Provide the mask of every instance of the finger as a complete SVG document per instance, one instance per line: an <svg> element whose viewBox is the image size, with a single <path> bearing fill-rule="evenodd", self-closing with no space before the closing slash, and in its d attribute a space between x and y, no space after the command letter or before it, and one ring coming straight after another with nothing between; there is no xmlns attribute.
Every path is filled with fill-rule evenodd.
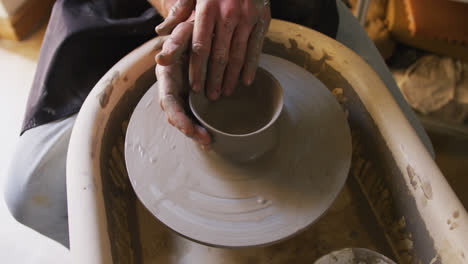
<svg viewBox="0 0 468 264"><path fill-rule="evenodd" d="M193 29L192 49L189 74L190 85L195 92L198 92L204 89L206 74L207 63L211 48L212 37L214 26L214 21L215 17L211 8L207 5L206 5L196 9L194 30Z"/></svg>
<svg viewBox="0 0 468 264"><path fill-rule="evenodd" d="M174 73L170 71L171 67L177 67L175 66L166 66L156 65L156 72L158 80L159 100L161 108L165 111L168 121L171 124L183 133L189 137L193 137L194 128L192 120L186 115L183 105L183 100L181 97L180 88L183 83Z"/></svg>
<svg viewBox="0 0 468 264"><path fill-rule="evenodd" d="M270 22L269 15L265 15L262 19L259 19L252 32L250 35L247 48L246 60L244 66L242 74L242 78L245 85L249 85L253 82L258 65L258 60L262 50L264 37L268 28L269 22Z"/></svg>
<svg viewBox="0 0 468 264"><path fill-rule="evenodd" d="M170 34L175 27L180 23L186 20L191 14L195 7L195 0L178 0L172 7L167 17L161 24L156 27L156 32L160 35L166 35Z"/></svg>
<svg viewBox="0 0 468 264"><path fill-rule="evenodd" d="M186 51L191 39L192 34L193 30L193 22L183 22L178 25L174 30L170 37L164 43L162 51L156 56L156 62L161 65L165 66L173 64L177 60L179 59L181 54Z"/></svg>
<svg viewBox="0 0 468 264"><path fill-rule="evenodd" d="M222 20L216 25L215 34L215 39L211 51L209 70L207 81L206 83L207 87L207 93L208 97L212 100L216 100L220 95L222 91L223 78L228 59L228 57L230 50L230 46L234 30L236 27L238 22L237 18L237 14L232 11L230 13L225 15L221 14Z"/></svg>
<svg viewBox="0 0 468 264"><path fill-rule="evenodd" d="M179 88L183 83L170 71L166 69L172 66L166 66L156 65L156 72L158 80L159 99L161 108L165 111L168 121L172 125L188 137L192 138L197 143L201 145L204 149L208 149L212 139L206 129L196 124L187 116L183 106L183 101L177 88Z"/></svg>
<svg viewBox="0 0 468 264"><path fill-rule="evenodd" d="M156 37L154 46L153 50L157 51L162 49L163 46L166 40L169 39L169 36L160 36Z"/></svg>
<svg viewBox="0 0 468 264"><path fill-rule="evenodd" d="M160 103L164 110L166 114L169 123L175 127L188 137L193 137L194 133L194 125L192 121L186 114L182 104L182 100L181 99L172 94L167 94L160 98Z"/></svg>
<svg viewBox="0 0 468 264"><path fill-rule="evenodd" d="M247 43L249 38L250 33L254 27L246 23L242 23L237 27L233 36L232 41L230 52L228 65L224 75L223 86L223 93L228 96L232 94L238 81L242 67L243 67L245 59Z"/></svg>
<svg viewBox="0 0 468 264"><path fill-rule="evenodd" d="M194 128L194 133L192 138L198 143L206 147L211 143L211 138L207 130L204 128L198 125L195 125Z"/></svg>

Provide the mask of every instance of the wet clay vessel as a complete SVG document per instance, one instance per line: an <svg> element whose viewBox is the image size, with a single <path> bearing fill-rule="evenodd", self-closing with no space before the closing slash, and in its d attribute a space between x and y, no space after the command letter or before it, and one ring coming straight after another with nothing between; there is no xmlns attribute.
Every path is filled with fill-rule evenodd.
<svg viewBox="0 0 468 264"><path fill-rule="evenodd" d="M327 210L343 187L349 170L351 158L351 137L345 113L329 90L309 72L283 59L268 55L261 55L260 66L274 77L282 88L284 95L284 105L280 115L278 99L272 100L277 92L271 93L269 117L265 125L258 127L265 128L273 121L271 116L278 115L276 145L269 153L253 161L246 163L233 162L213 151L202 151L199 146L168 123L165 114L157 103L158 99L157 84L149 90L138 104L129 122L125 144L125 158L130 181L138 197L151 213L171 229L188 238L210 245L226 247L244 247L270 244L289 237L306 228ZM248 150L255 150L255 140L245 145ZM262 80L260 73L260 85L271 86L271 82ZM264 150L261 132L258 139L259 147ZM245 128L241 120L238 127L232 129Z"/></svg>
<svg viewBox="0 0 468 264"><path fill-rule="evenodd" d="M230 160L236 162L245 162L254 161L274 148L277 144L278 140L278 128L277 121L283 109L283 93L280 84L272 75L262 68L258 68L254 82L250 86L246 86L239 82L233 94L229 96L225 96L216 101L212 101L207 98L204 93L191 93L189 99L190 109L196 118L209 132L212 138L211 148L217 153Z"/></svg>

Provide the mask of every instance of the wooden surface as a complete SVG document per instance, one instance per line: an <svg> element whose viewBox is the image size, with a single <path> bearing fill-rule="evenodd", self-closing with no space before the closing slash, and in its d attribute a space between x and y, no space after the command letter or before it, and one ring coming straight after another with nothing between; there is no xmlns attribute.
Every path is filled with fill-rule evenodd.
<svg viewBox="0 0 468 264"><path fill-rule="evenodd" d="M44 23L50 11L55 0L29 0L22 6L17 10L15 14L6 18L0 18L0 38L3 38L13 40L21 40L24 38L40 25L40 23Z"/></svg>
<svg viewBox="0 0 468 264"><path fill-rule="evenodd" d="M302 68L283 59L263 54L259 65L273 75L284 90L284 109L278 120L279 138L275 150L259 159L248 163L235 163L223 158L212 151L206 152L168 123L166 115L159 106L156 85L147 92L136 108L129 124L125 150L127 167L131 182L140 200L158 219L172 229L186 237L210 245L226 247L245 247L271 244L292 236L303 230L320 217L331 205L343 186L350 168L351 154L351 137L345 114L331 92L311 74Z"/></svg>
<svg viewBox="0 0 468 264"><path fill-rule="evenodd" d="M449 23L442 23L446 18L450 19L450 13L447 13L447 10L435 10L430 14L425 14L427 17L426 21L414 21L413 13L409 13L404 0L389 0L387 11L387 16L388 26L394 38L401 42L414 47L440 54L468 60L468 46L466 42L466 15L463 15L463 10L468 10L468 4L464 3L450 3L450 1L445 1L447 4L460 6L461 14L457 11L458 21L465 19L465 23L456 27L461 29L460 35L457 40L457 35L443 36L449 29L445 31L440 28L449 27ZM434 22L434 24L438 24L437 31L432 28L434 28L427 20ZM441 0L431 1L430 6L436 2L439 3L445 2ZM425 32L421 33L421 28L424 28ZM438 13L445 11L444 13Z"/></svg>

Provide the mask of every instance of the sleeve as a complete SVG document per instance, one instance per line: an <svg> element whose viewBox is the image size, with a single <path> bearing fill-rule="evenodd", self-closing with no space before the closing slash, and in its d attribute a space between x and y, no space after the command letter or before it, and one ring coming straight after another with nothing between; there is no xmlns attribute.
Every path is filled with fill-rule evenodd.
<svg viewBox="0 0 468 264"><path fill-rule="evenodd" d="M335 38L337 33L339 23L339 19L335 0L271 0L271 10L273 18L284 20L303 25L318 31L330 37Z"/></svg>
<svg viewBox="0 0 468 264"><path fill-rule="evenodd" d="M33 81L21 133L31 128L66 117L78 112L87 95L95 84L110 67L132 50L146 41L155 36L154 28L162 19L155 10L144 0L57 0L54 6L41 49L36 72Z"/></svg>

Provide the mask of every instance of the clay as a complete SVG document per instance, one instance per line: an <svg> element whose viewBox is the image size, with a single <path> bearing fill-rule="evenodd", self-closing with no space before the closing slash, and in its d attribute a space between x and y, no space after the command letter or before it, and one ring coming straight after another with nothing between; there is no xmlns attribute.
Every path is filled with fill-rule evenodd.
<svg viewBox="0 0 468 264"><path fill-rule="evenodd" d="M212 139L211 147L214 151L230 161L241 163L252 162L269 152L277 145L278 139L278 130L277 121L282 111L284 103L283 93L279 83L271 74L259 67L256 78L251 86L245 86L240 83L231 96L222 98L216 101L211 101L202 93L191 93L189 100L190 108L195 117L208 131L211 135Z"/></svg>
<svg viewBox="0 0 468 264"><path fill-rule="evenodd" d="M225 96L220 99L215 101L211 101L203 94L192 94L191 99L193 103L191 110L197 113L200 118L215 129L225 133L239 135L252 133L264 127L272 120L279 108L282 108L283 101L281 88L277 82L264 70L260 68L257 72L256 78L251 86L246 86L239 82L231 96Z"/></svg>
<svg viewBox="0 0 468 264"><path fill-rule="evenodd" d="M125 145L125 157L131 183L138 197L145 207L163 223L185 237L210 245L226 247L244 247L271 244L292 236L305 229L328 209L344 185L350 167L351 151L351 141L350 132L344 112L329 90L309 72L285 60L267 55L261 55L260 66L273 75L284 90L284 108L277 122L279 136L276 149L252 163L238 164L225 159L214 152L203 151L192 141L168 124L164 113L157 104L149 104L149 101L157 101L157 85L153 86L142 99L136 108L129 123Z"/></svg>

